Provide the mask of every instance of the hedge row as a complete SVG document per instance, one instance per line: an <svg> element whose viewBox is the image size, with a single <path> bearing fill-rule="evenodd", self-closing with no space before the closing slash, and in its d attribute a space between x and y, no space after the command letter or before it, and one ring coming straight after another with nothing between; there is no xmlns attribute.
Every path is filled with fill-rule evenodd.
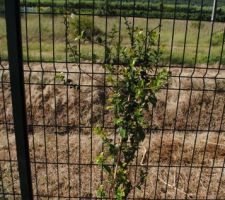
<svg viewBox="0 0 225 200"><path fill-rule="evenodd" d="M192 5L189 9L186 4L178 4L175 9L175 6L171 4L164 4L164 5L157 3L153 3L149 4L144 2L138 2L134 7L134 4L130 2L120 4L120 2L111 1L107 7L103 2L99 1L93 6L93 1L84 1L80 3L76 2L70 3L66 8L70 8L70 12L78 13L79 9L82 14L92 14L95 9L95 14L99 15L103 15L118 16L121 14L124 16L147 17L154 18L159 18L162 11L162 17L170 19L174 17L174 12L176 19L187 19L187 17L193 20L197 20L201 18L201 6ZM52 5L49 1L42 2L37 5L35 1L26 3L26 7L41 7L43 12L51 12L54 8L54 12L65 12L65 6L63 1L58 1L58 3L54 4L54 7L52 9ZM211 19L212 8L206 6L202 8L202 19L207 21ZM225 21L225 7L221 7L217 9L215 20L217 21ZM24 3L20 4L25 7Z"/></svg>

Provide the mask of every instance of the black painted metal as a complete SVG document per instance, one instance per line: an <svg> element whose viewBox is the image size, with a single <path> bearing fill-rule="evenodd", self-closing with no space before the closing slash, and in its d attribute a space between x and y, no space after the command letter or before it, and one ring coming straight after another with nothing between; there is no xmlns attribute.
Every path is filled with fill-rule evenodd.
<svg viewBox="0 0 225 200"><path fill-rule="evenodd" d="M29 150L27 128L26 110L25 101L24 78L23 70L22 53L21 26L20 19L20 4L19 0L6 0L5 5L6 9L5 10L6 22L7 30L8 52L8 56L10 72L10 77L12 96L12 100L14 120L14 124L16 140L17 155L20 180L21 195L23 200L32 200L33 197L32 192L32 186L30 165Z"/></svg>

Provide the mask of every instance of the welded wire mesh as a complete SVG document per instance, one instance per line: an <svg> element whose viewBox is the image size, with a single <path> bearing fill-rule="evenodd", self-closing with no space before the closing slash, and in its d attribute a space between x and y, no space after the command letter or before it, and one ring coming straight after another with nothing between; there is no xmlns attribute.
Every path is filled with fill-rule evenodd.
<svg viewBox="0 0 225 200"><path fill-rule="evenodd" d="M213 1L146 0L140 1L136 0L124 1L79 0L75 1L65 0L22 0L21 5L22 41L23 49L24 71L28 127L28 134L34 199L95 199L97 186L105 179L105 174L99 166L95 164L95 157L101 152L102 146L101 140L92 132L97 123L113 134L115 141L117 137L113 121L113 114L106 110L106 99L111 86L107 85L106 81L108 73L102 66L106 61L106 48L113 26L117 31L118 44L129 45L124 18L125 16L131 24L133 29L137 27L142 28L144 32L155 29L157 38L155 51L162 52L162 57L158 60L157 67L154 72L167 68L172 72L167 85L157 96L158 100L157 105L152 111L145 116L151 128L146 129L146 138L139 150L136 160L131 167L134 180L142 163L148 167L148 177L141 191L137 189L131 192L130 199L225 199L225 177L224 173L225 153L225 119L224 115L225 97L225 58L224 54L225 32L225 2L217 0L215 6L215 14L211 22ZM1 111L0 124L0 199L21 199L17 166L8 63L4 10L0 8L1 15L0 20L1 31L0 36L0 96L1 100L0 107ZM83 43L79 41L75 57L73 52L74 38L70 36L72 32L71 23L76 20L80 28L86 19L89 24L90 33L88 42ZM67 84L55 78L60 73L64 74ZM119 55L114 65L121 65ZM100 45L95 40L102 41Z"/></svg>
<svg viewBox="0 0 225 200"><path fill-rule="evenodd" d="M9 71L6 59L3 55L7 56L6 35L6 28L5 21L3 13L1 13L0 16L1 20L0 24L1 28L0 51L0 106L1 113L0 118L0 160L0 199L15 199L20 198L20 189L18 169L16 153L15 146L15 137L13 124L12 113L12 106L10 88L11 90L9 79ZM1 1L0 12L4 11L4 6Z"/></svg>

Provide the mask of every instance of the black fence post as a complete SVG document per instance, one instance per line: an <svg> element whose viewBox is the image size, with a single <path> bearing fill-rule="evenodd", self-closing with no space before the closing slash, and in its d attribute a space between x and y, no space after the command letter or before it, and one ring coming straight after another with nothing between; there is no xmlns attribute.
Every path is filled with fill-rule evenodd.
<svg viewBox="0 0 225 200"><path fill-rule="evenodd" d="M5 0L5 11L7 30L8 54L9 65L12 97L13 112L14 120L14 124L16 139L16 143L18 164L20 180L21 194L23 200L33 200L32 189L32 182L30 165L29 150L27 128L26 108L25 101L24 78L23 70L22 47L21 31L20 12L20 0Z"/></svg>

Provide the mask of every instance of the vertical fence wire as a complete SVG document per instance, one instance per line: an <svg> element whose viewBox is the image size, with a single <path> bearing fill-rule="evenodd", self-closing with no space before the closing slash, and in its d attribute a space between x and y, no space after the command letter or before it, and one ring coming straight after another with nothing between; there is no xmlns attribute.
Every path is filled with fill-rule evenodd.
<svg viewBox="0 0 225 200"><path fill-rule="evenodd" d="M222 116L220 124L219 132L217 138L216 144L217 144L216 148L214 152L214 155L215 157L218 149L219 140L221 135L221 129L224 117L225 107L225 105L224 105L222 113ZM216 78L218 77L220 69L221 69L221 61L223 57L224 48L225 38L225 27L224 30L223 40L221 52L219 65L217 75L216 73ZM215 160L213 160L212 168L211 168L209 184L208 184L206 197L208 197L208 195L211 183L212 175L214 168L215 164ZM220 176L218 188L216 195L216 199L217 198L219 189L220 189L221 180L221 176ZM223 168L222 166L221 174L223 173L224 167L224 162L223 164ZM218 86L216 81L216 87Z"/></svg>

